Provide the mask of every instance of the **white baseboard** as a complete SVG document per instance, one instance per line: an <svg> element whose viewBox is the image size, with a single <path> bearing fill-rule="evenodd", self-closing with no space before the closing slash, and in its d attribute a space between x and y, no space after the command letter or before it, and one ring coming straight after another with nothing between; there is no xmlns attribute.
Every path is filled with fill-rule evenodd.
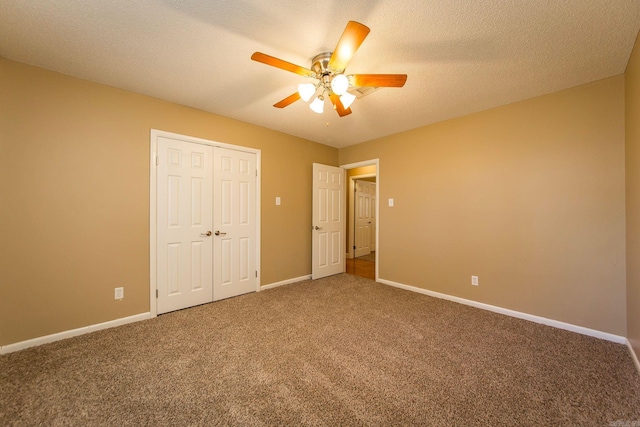
<svg viewBox="0 0 640 427"><path fill-rule="evenodd" d="M640 374L640 363L629 341L625 337L575 325L491 305L428 290L383 279L378 279L378 282L399 288L426 295L455 302L466 305L554 327L622 344L626 344L631 354L636 367ZM3 346L0 346L0 354L6 354L32 347L61 340L96 331L152 318L151 313L147 312L110 321L66 331ZM311 279L311 275L307 275L261 286L261 290L265 290L302 281Z"/></svg>
<svg viewBox="0 0 640 427"><path fill-rule="evenodd" d="M282 281L273 283L266 285L261 286L261 290L265 290L270 289L277 287L294 283L311 279L311 275L305 275L307 276L303 276Z"/></svg>
<svg viewBox="0 0 640 427"><path fill-rule="evenodd" d="M627 339L626 338L626 343L630 353L633 360L638 373L640 373L640 362L629 340Z"/></svg>
<svg viewBox="0 0 640 427"><path fill-rule="evenodd" d="M3 346L0 346L0 354L6 354L32 347L61 340L72 337L85 334L96 331L152 318L151 312L147 312L98 324L91 325L75 329L49 335L28 340ZM262 286L261 285L260 290L265 290L310 279L312 275L308 275Z"/></svg>
<svg viewBox="0 0 640 427"><path fill-rule="evenodd" d="M0 346L0 354L6 354L25 349L31 347L53 342L96 331L110 328L152 318L151 313L147 312L114 320L66 331L32 339L4 346Z"/></svg>
<svg viewBox="0 0 640 427"><path fill-rule="evenodd" d="M436 292L379 278L378 282L403 289L442 299L448 300L462 304L494 312L501 314L534 322L557 328L622 344L627 342L626 337L621 336L596 330L563 322L499 307L462 298Z"/></svg>

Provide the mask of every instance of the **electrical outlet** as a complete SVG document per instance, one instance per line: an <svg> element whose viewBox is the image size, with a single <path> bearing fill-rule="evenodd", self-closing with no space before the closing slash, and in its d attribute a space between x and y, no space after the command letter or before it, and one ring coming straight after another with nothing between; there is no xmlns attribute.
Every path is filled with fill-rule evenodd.
<svg viewBox="0 0 640 427"><path fill-rule="evenodd" d="M116 301L124 298L124 288L122 287L117 287L119 288L115 288L115 292L114 293Z"/></svg>
<svg viewBox="0 0 640 427"><path fill-rule="evenodd" d="M477 286L479 285L478 276L471 276L471 283L473 286Z"/></svg>

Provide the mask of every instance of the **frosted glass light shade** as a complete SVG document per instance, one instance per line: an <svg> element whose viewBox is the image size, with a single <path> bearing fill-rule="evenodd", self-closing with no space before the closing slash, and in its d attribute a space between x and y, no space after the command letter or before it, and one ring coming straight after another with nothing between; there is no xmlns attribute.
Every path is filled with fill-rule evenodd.
<svg viewBox="0 0 640 427"><path fill-rule="evenodd" d="M342 74L335 76L331 81L331 86L333 93L339 96L345 93L349 86L349 82L347 77Z"/></svg>
<svg viewBox="0 0 640 427"><path fill-rule="evenodd" d="M298 92L302 100L306 102L312 97L316 90L315 85L311 83L301 83L298 87Z"/></svg>
<svg viewBox="0 0 640 427"><path fill-rule="evenodd" d="M356 98L357 97L353 95L350 93L346 92L340 96L340 100L342 104L345 109L349 108L350 106Z"/></svg>
<svg viewBox="0 0 640 427"><path fill-rule="evenodd" d="M324 99L322 95L320 95L310 104L310 108L315 112L320 114L323 113L324 105Z"/></svg>

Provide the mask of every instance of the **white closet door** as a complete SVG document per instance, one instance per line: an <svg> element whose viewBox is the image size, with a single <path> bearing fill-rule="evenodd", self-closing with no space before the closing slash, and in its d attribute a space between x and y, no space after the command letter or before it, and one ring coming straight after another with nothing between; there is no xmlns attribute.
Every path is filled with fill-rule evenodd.
<svg viewBox="0 0 640 427"><path fill-rule="evenodd" d="M212 163L213 147L173 139L158 137L157 201L157 313L159 314L212 301L213 284L212 279L212 251L213 247L212 228Z"/></svg>
<svg viewBox="0 0 640 427"><path fill-rule="evenodd" d="M215 301L255 291L257 278L256 257L256 192L257 170L255 154L223 148L215 147L214 152L214 237L214 285L213 296Z"/></svg>

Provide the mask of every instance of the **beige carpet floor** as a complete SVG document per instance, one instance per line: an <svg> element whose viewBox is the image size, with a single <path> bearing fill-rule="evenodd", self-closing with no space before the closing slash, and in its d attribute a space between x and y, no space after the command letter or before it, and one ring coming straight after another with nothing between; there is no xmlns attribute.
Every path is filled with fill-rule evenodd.
<svg viewBox="0 0 640 427"><path fill-rule="evenodd" d="M413 293L345 274L315 281L306 281L164 315L152 319L0 356L0 426L189 426L234 425L248 426L305 425L332 426L589 426L640 425L640 377L625 346Z"/></svg>

